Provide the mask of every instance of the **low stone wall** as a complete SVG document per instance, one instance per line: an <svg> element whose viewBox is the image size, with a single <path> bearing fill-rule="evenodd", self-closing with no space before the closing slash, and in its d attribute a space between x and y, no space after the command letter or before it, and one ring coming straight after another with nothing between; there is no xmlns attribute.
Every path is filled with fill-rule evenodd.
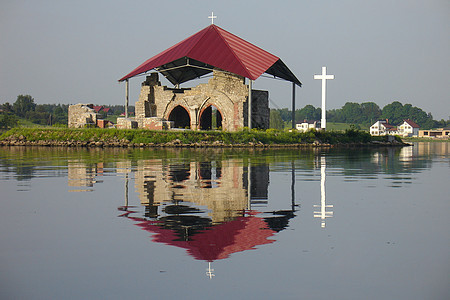
<svg viewBox="0 0 450 300"><path fill-rule="evenodd" d="M97 126L97 114L93 108L93 104L82 104L80 103L75 105L70 105L68 111L68 128L83 128L89 126Z"/></svg>
<svg viewBox="0 0 450 300"><path fill-rule="evenodd" d="M173 128L173 123L172 121L168 121L164 119L155 117L151 117L149 118L143 118L142 121L142 128L148 129L151 130L167 130Z"/></svg>
<svg viewBox="0 0 450 300"><path fill-rule="evenodd" d="M117 121L116 128L121 129L134 129L138 128L138 124L135 120L128 118L117 118Z"/></svg>

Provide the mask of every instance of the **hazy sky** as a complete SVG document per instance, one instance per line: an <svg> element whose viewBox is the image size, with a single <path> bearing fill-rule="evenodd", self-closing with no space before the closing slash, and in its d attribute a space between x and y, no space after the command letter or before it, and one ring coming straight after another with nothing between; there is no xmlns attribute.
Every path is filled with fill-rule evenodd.
<svg viewBox="0 0 450 300"><path fill-rule="evenodd" d="M335 80L327 82L327 108L339 108L347 102L375 102L381 107L396 100L404 104L409 103L431 113L435 119L450 118L450 0L359 0L233 1L189 1L173 0L159 1L31 0L0 0L0 103L14 102L19 94L31 94L37 104L52 103L69 103L124 104L125 84L116 82L144 61L209 25L211 12L218 16L215 24L281 58L303 83L303 87L297 89L297 109L309 104L321 107L321 82L313 79L313 74L321 74L321 66L327 66L328 73L335 75ZM261 78L254 83L254 88L270 90L271 107L291 107L291 83ZM136 102L142 77L130 79L131 105ZM192 86L188 81L183 87Z"/></svg>

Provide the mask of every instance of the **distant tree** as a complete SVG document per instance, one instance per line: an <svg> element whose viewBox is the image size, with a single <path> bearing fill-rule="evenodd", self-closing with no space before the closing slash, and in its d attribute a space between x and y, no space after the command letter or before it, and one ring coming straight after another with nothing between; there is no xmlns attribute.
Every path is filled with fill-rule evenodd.
<svg viewBox="0 0 450 300"><path fill-rule="evenodd" d="M279 129L283 129L284 127L284 123L282 118L281 117L280 111L275 109L271 109L270 112L270 128Z"/></svg>
<svg viewBox="0 0 450 300"><path fill-rule="evenodd" d="M320 108L316 108L312 105L306 105L306 106L299 110L296 110L296 121L299 122L305 120L319 120L321 117L321 110Z"/></svg>
<svg viewBox="0 0 450 300"><path fill-rule="evenodd" d="M352 102L347 102L342 108L342 114L345 123L358 124L365 120L363 116L362 117L362 112L360 104Z"/></svg>
<svg viewBox="0 0 450 300"><path fill-rule="evenodd" d="M429 112L428 114L420 108L414 107L410 104L402 105L399 101L395 101L383 107L381 117L389 120L389 123L397 125L401 124L405 119L409 119L415 122L423 129L429 129L433 127L435 123L431 114Z"/></svg>
<svg viewBox="0 0 450 300"><path fill-rule="evenodd" d="M292 111L291 111L287 108L282 108L284 109L279 109L280 115L283 121L291 121L292 119Z"/></svg>
<svg viewBox="0 0 450 300"><path fill-rule="evenodd" d="M2 105L0 105L0 108L4 111L2 112L7 113L9 114L14 113L13 106L8 102L7 102Z"/></svg>
<svg viewBox="0 0 450 300"><path fill-rule="evenodd" d="M29 95L19 95L13 105L13 109L16 115L21 116L19 117L24 117L27 112L34 111L35 109L36 104L34 102L34 98Z"/></svg>
<svg viewBox="0 0 450 300"><path fill-rule="evenodd" d="M383 119L388 119L390 124L399 124L403 121L404 117L403 112L403 106L400 102L396 101L393 102L383 107L381 117Z"/></svg>
<svg viewBox="0 0 450 300"><path fill-rule="evenodd" d="M361 104L361 112L364 119L363 121L362 119L362 124L369 126L373 124L375 122L380 118L382 112L378 105L376 103L372 102L365 102Z"/></svg>
<svg viewBox="0 0 450 300"><path fill-rule="evenodd" d="M0 114L0 129L6 129L11 128L17 126L18 122L18 121L15 115L5 113L1 113L3 114Z"/></svg>

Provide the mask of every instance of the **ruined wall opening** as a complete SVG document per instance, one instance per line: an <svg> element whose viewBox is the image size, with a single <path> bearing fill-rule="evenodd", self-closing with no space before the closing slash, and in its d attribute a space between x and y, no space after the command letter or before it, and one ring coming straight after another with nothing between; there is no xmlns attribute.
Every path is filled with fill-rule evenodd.
<svg viewBox="0 0 450 300"><path fill-rule="evenodd" d="M176 106L171 112L168 119L174 122L174 128L190 128L190 117L188 112L184 107L180 106Z"/></svg>
<svg viewBox="0 0 450 300"><path fill-rule="evenodd" d="M199 126L201 130L220 130L223 128L222 123L223 118L221 112L215 106L211 105L202 111L200 118Z"/></svg>

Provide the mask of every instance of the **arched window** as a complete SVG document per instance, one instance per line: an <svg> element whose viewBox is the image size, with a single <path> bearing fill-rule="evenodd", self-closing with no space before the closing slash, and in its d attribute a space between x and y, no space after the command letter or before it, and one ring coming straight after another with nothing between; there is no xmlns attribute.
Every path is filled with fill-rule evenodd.
<svg viewBox="0 0 450 300"><path fill-rule="evenodd" d="M188 112L184 107L180 106L176 106L171 112L168 119L174 122L174 127L177 128L190 128L190 117Z"/></svg>
<svg viewBox="0 0 450 300"><path fill-rule="evenodd" d="M201 130L213 130L222 129L222 122L223 118L221 113L215 106L211 105L202 111L200 118L200 126L199 126Z"/></svg>

